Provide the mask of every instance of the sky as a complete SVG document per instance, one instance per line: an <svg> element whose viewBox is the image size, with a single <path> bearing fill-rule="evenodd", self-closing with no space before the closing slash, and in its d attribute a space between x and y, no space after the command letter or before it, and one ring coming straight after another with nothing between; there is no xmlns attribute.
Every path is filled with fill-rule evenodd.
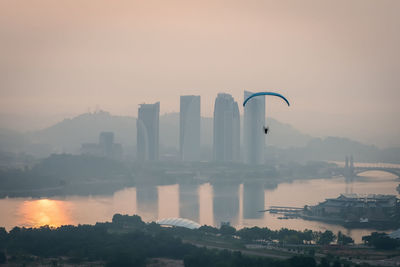
<svg viewBox="0 0 400 267"><path fill-rule="evenodd" d="M400 93L400 1L376 0L291 0L232 0L228 1L208 0L197 1L133 0L0 0L0 127L23 131L40 129L63 119L99 109L105 110L117 115L137 116L138 104L161 101L161 113L179 112L179 95L193 94L201 96L202 116L212 117L215 98L219 92L230 93L240 104L243 100L243 91L276 91L286 96L292 104L289 108L277 98L267 98L266 115L290 124L304 133L316 136L342 136L383 147L400 145L399 105Z"/></svg>

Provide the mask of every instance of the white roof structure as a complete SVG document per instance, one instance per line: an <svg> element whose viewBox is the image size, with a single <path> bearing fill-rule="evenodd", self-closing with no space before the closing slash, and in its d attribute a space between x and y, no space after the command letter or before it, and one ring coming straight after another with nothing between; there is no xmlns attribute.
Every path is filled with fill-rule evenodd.
<svg viewBox="0 0 400 267"><path fill-rule="evenodd" d="M400 239L400 227L399 229L393 232L388 235L390 238L396 239Z"/></svg>
<svg viewBox="0 0 400 267"><path fill-rule="evenodd" d="M183 227L191 229L197 229L201 227L201 225L193 221L187 219L181 218L166 218L164 219L163 219L156 221L157 224L171 226Z"/></svg>

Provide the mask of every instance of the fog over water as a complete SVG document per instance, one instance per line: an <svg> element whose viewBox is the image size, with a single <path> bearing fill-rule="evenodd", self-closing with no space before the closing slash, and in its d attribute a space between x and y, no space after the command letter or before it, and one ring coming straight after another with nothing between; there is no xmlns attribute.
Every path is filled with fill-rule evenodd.
<svg viewBox="0 0 400 267"><path fill-rule="evenodd" d="M324 231L328 229L336 233L340 231L353 237L356 242L361 242L361 237L377 230L374 229L346 229L341 226L328 224L316 221L308 221L300 219L278 219L280 215L258 212L271 206L285 206L302 207L306 205L315 205L327 198L335 198L340 194L345 192L346 184L343 178L303 180L280 184L274 189L264 188L263 184L259 183L231 184L223 186L206 183L197 185L171 185L163 186L141 185L121 190L109 196L71 196L39 199L25 198L8 198L0 200L0 224L11 230L14 226L37 227L43 225L58 226L68 224L93 224L100 221L111 221L112 216L116 213L127 214L138 214L146 222L173 217L183 217L197 222L204 225L220 226L221 222L230 222L235 228L258 226L278 230L284 227L297 230L311 229ZM367 180L353 183L353 192L360 194L390 194L398 196L396 189L398 183L393 175L382 172L371 171L364 174Z"/></svg>

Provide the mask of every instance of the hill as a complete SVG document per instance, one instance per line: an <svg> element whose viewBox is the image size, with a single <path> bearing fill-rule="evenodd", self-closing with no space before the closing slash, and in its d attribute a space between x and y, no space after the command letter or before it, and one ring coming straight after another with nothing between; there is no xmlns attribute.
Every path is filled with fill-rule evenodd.
<svg viewBox="0 0 400 267"><path fill-rule="evenodd" d="M70 153L75 154L80 153L81 143L97 143L101 131L109 131L114 132L115 142L122 144L125 154L130 155L135 154L136 140L136 118L128 116L117 116L104 111L85 113L70 119L66 119L47 128L37 131L24 134L0 128L0 151L4 151L16 153L28 153L38 157L45 157L52 153ZM400 148L381 149L345 138L329 137L323 139L315 138L300 132L291 126L271 118L266 121L270 131L266 137L267 153L269 157L291 160L343 160L345 155L353 155L356 160L374 162L379 161L396 163L400 162ZM179 149L179 113L168 113L160 116L160 152L176 153ZM213 136L213 118L201 117L201 139L203 159L209 159L211 155ZM243 130L241 136L243 137Z"/></svg>
<svg viewBox="0 0 400 267"><path fill-rule="evenodd" d="M116 116L104 111L92 113L85 113L73 118L64 120L52 126L39 131L28 133L27 138L31 143L40 144L47 144L51 146L54 152L78 153L82 143L94 142L98 142L99 133L103 131L112 131L115 135L115 142L120 143L125 147L132 147L136 146L136 118L127 116ZM273 129L268 137L268 144L279 147L304 146L312 137L301 133L289 125L280 123L272 118L269 122L270 128ZM168 113L160 116L160 146L168 148L179 149L179 113ZM202 117L201 122L201 142L203 146L211 147L213 138L213 118Z"/></svg>

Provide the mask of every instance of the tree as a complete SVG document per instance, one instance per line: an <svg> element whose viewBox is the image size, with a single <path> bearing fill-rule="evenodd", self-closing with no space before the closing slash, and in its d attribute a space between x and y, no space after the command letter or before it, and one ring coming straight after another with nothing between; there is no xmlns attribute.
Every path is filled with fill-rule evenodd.
<svg viewBox="0 0 400 267"><path fill-rule="evenodd" d="M130 226L131 227L143 228L145 225L146 224L142 221L140 216L136 215L132 215L132 216L127 215L115 214L112 219L112 223L120 227Z"/></svg>
<svg viewBox="0 0 400 267"><path fill-rule="evenodd" d="M323 245L327 245L334 241L336 237L333 233L332 231L328 230L327 229L324 233L320 234L319 239L318 238L317 244Z"/></svg>
<svg viewBox="0 0 400 267"><path fill-rule="evenodd" d="M4 252L2 251L0 251L0 264L2 264L6 263L6 256Z"/></svg>
<svg viewBox="0 0 400 267"><path fill-rule="evenodd" d="M337 244L342 245L346 245L352 243L354 243L354 240L350 237L343 234L341 233L343 232L339 231L337 237Z"/></svg>
<svg viewBox="0 0 400 267"><path fill-rule="evenodd" d="M205 225L202 226L197 230L204 233L207 233L218 234L219 230L216 228L211 226Z"/></svg>
<svg viewBox="0 0 400 267"><path fill-rule="evenodd" d="M327 257L323 257L325 258L322 258L319 266L322 267L328 267L330 266L330 262L328 258Z"/></svg>
<svg viewBox="0 0 400 267"><path fill-rule="evenodd" d="M0 227L0 249L2 249L6 242L7 238L7 233L5 229L6 228Z"/></svg>
<svg viewBox="0 0 400 267"><path fill-rule="evenodd" d="M400 246L400 242L398 240L390 238L387 234L383 233L373 232L370 236L366 236L362 237L363 241L367 243L367 245L373 246L378 249L380 249L389 250L394 249Z"/></svg>
<svg viewBox="0 0 400 267"><path fill-rule="evenodd" d="M289 259L289 263L291 267L314 267L316 266L316 262L314 258L310 257L299 256L295 256Z"/></svg>
<svg viewBox="0 0 400 267"><path fill-rule="evenodd" d="M235 234L236 230L234 227L224 224L225 225L222 225L220 229L220 233L223 235L231 235Z"/></svg>
<svg viewBox="0 0 400 267"><path fill-rule="evenodd" d="M303 240L307 242L305 243L310 243L313 239L313 231L311 230L305 229L303 232Z"/></svg>

